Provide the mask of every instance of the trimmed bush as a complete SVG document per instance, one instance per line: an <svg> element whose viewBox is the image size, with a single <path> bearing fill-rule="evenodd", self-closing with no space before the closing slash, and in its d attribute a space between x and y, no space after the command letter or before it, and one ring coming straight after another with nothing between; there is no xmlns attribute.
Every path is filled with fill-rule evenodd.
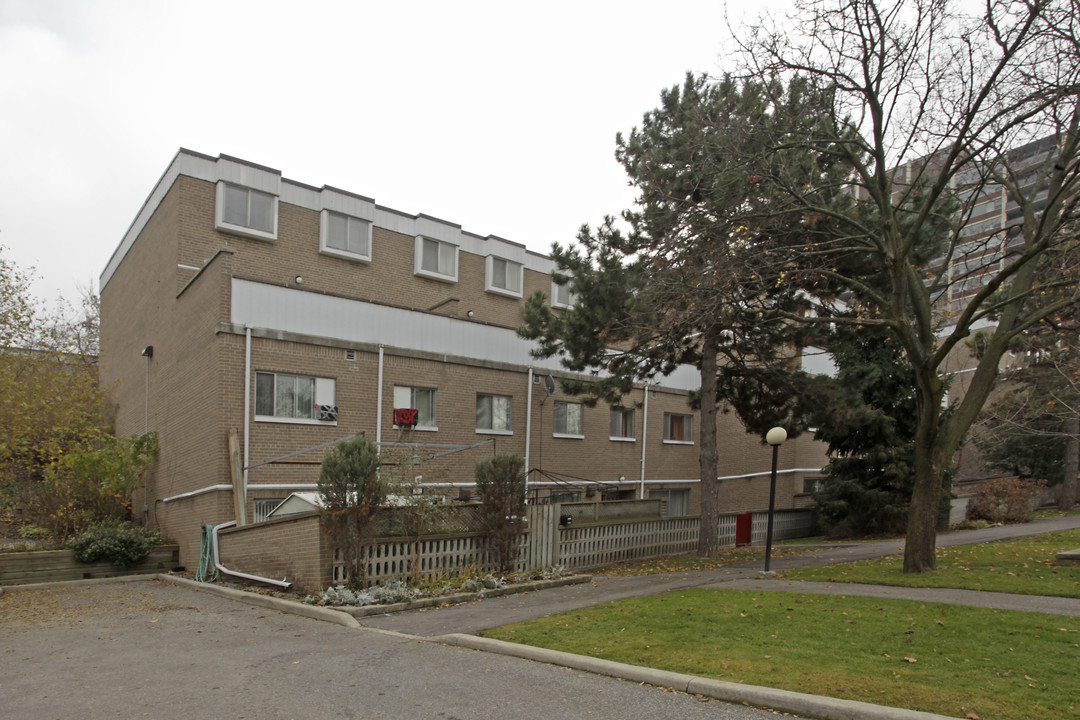
<svg viewBox="0 0 1080 720"><path fill-rule="evenodd" d="M99 523L92 526L69 544L77 561L86 563L107 560L120 567L125 567L140 562L147 557L151 548L160 542L160 537L154 533L149 533L139 526L116 523Z"/></svg>
<svg viewBox="0 0 1080 720"><path fill-rule="evenodd" d="M1038 495L1045 486L1045 481L1023 480L1016 478L1004 478L984 482L979 488L968 504L966 514L968 521L985 520L992 523L1023 523L1029 520L1034 509Z"/></svg>

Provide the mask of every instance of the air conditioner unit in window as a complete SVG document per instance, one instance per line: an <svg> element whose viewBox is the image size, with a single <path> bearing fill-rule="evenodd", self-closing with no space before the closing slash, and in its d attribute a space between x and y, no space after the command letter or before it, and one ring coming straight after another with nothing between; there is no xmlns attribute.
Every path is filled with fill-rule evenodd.
<svg viewBox="0 0 1080 720"><path fill-rule="evenodd" d="M320 421L336 421L337 419L338 410L336 405L318 405L316 408L316 419Z"/></svg>

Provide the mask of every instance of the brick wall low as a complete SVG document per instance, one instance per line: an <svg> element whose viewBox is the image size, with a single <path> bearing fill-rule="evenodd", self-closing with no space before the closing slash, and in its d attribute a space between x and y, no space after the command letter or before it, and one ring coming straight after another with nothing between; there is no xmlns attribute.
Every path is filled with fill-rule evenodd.
<svg viewBox="0 0 1080 720"><path fill-rule="evenodd" d="M252 525L224 529L219 532L219 561L229 570L276 579L286 578L298 590L316 592L327 589L331 582L331 556L320 527L318 513L311 512L286 517Z"/></svg>
<svg viewBox="0 0 1080 720"><path fill-rule="evenodd" d="M215 525L234 519L231 491L220 490L175 500L167 503L158 498L151 508L151 527L159 531L163 537L179 546L179 563L191 570L197 567L200 561L201 545L201 528L204 523Z"/></svg>

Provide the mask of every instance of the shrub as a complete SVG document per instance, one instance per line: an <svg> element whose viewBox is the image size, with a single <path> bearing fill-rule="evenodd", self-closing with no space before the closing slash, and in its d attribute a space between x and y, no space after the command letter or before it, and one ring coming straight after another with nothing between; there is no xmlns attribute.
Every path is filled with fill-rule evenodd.
<svg viewBox="0 0 1080 720"><path fill-rule="evenodd" d="M520 534L524 528L525 498L526 485L523 459L516 455L496 455L477 463L475 471L476 484L482 510L484 532L497 569L501 571L512 571L517 559Z"/></svg>
<svg viewBox="0 0 1080 720"><path fill-rule="evenodd" d="M1004 478L984 482L969 502L966 513L968 521L983 520L994 523L1021 523L1030 520L1038 495L1045 486L1045 482L1015 478Z"/></svg>
<svg viewBox="0 0 1080 720"><path fill-rule="evenodd" d="M151 548L160 542L160 537L154 533L150 533L135 525L116 523L98 523L90 527L70 544L77 560L86 563L104 560L110 561L118 566L123 567L137 563L146 558Z"/></svg>
<svg viewBox="0 0 1080 720"><path fill-rule="evenodd" d="M368 525L376 509L385 499L386 489L378 474L380 461L376 446L361 435L332 447L324 457L317 487L322 503L320 513L323 527L333 546L342 552L344 568L353 590L358 590L362 584L363 577L359 547L365 536Z"/></svg>
<svg viewBox="0 0 1080 720"><path fill-rule="evenodd" d="M422 595L418 590L410 589L404 582L397 580L390 580L386 584L361 590L354 590L342 585L328 588L320 597L308 595L303 602L309 604L328 606L353 606L386 605L410 601Z"/></svg>
<svg viewBox="0 0 1080 720"><path fill-rule="evenodd" d="M31 514L39 524L46 525L54 536L63 540L79 534L95 522L118 523L131 516L130 495L144 484L146 474L156 461L158 450L156 433L122 438L104 434L87 439L67 452L49 467L30 504Z"/></svg>

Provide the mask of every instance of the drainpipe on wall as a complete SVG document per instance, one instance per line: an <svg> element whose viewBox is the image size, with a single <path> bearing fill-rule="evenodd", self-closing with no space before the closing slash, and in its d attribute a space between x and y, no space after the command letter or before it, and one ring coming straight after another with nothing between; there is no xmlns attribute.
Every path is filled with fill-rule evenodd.
<svg viewBox="0 0 1080 720"><path fill-rule="evenodd" d="M382 429L383 401L384 354L384 346L380 344L378 354L377 391L376 444L377 453L381 455Z"/></svg>
<svg viewBox="0 0 1080 720"><path fill-rule="evenodd" d="M146 346L142 351L142 356L146 358L145 367L144 410L144 436L149 434L149 390L150 368L150 361L153 355L153 346ZM144 527L149 527L149 515L147 482L144 477L142 492L143 497L142 510Z"/></svg>
<svg viewBox="0 0 1080 720"><path fill-rule="evenodd" d="M642 427L642 445L640 483L640 495L639 499L644 500L645 496L646 455L647 441L648 399L649 401L649 386L647 383L644 387L643 422Z"/></svg>
<svg viewBox="0 0 1080 720"><path fill-rule="evenodd" d="M534 374L533 368L529 367L528 376L526 425L525 448L524 462L526 474L525 487L525 501L528 505L528 496L530 468L531 426L532 401Z"/></svg>
<svg viewBox="0 0 1080 720"><path fill-rule="evenodd" d="M246 325L245 330L245 393L244 416L244 453L242 478L243 476L243 503L246 508L248 486L248 468L250 464L250 425L251 403L251 348L252 344L251 327Z"/></svg>

